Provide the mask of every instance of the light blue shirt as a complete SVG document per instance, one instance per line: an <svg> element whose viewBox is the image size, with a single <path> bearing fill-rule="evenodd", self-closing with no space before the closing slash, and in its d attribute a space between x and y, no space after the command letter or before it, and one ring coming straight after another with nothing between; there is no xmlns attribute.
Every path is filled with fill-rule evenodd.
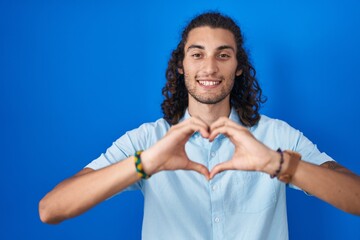
<svg viewBox="0 0 360 240"><path fill-rule="evenodd" d="M249 240L262 239L277 240L288 239L288 232L285 191L286 185L276 179L271 179L268 174L259 172L239 171L225 171L215 176L210 182L203 176L193 171L176 170L159 172L147 180L142 180L127 188L127 190L141 190L144 196L144 213L142 233L142 239L149 240L175 239L184 240L192 239L201 240L225 240L240 239ZM330 157L323 153L300 132L282 121L273 119L262 115L259 123L249 129L256 138L272 149L292 150L300 153L303 160L317 164L321 164L327 161L333 161ZM99 169L122 160L134 154L136 150L148 149L166 134L170 127L164 119L160 119L155 122L143 124L137 129L128 132L117 140L113 144L106 152L85 167ZM211 170L214 166L231 158L234 151L234 146L226 136L220 135L211 143L206 139L202 138L200 134L194 133L185 146L189 158L206 166ZM229 118L240 124L239 117L233 108ZM188 111L182 120L189 118Z"/></svg>

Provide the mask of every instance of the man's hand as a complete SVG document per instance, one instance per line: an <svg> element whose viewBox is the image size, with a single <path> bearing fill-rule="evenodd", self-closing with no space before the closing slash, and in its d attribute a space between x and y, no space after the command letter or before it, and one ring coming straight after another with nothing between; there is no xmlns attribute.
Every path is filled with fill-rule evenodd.
<svg viewBox="0 0 360 240"><path fill-rule="evenodd" d="M146 173L151 175L160 171L167 170L193 170L204 175L208 180L210 175L208 170L205 166L190 160L185 151L185 145L186 143L194 132L198 132L205 138L209 138L208 126L200 119L193 117L173 126L172 126L166 135L159 141L141 154L142 162L144 170Z"/></svg>
<svg viewBox="0 0 360 240"><path fill-rule="evenodd" d="M266 172L270 174L274 173L278 166L278 161L272 161L275 159L279 159L280 155L260 142L244 127L236 123L225 117L220 118L209 127L199 118L192 117L172 127L164 137L154 145L147 150L143 152L141 156L144 170L146 173L151 175L164 170L193 170L204 175L207 179L211 179L218 173L227 170L240 170L259 171ZM213 141L219 134L223 134L228 137L235 146L235 151L233 157L227 161L217 165L210 172L205 166L190 160L185 151L185 144L194 132L199 132L203 137Z"/></svg>
<svg viewBox="0 0 360 240"><path fill-rule="evenodd" d="M228 161L218 164L211 170L210 179L214 177L216 174L225 170L239 170L260 171L272 174L277 169L276 162L272 161L274 159L278 159L280 158L279 154L258 141L246 128L232 121L225 117L221 117L210 126L210 133L209 140L213 141L219 134L223 134L229 138L231 142L235 145L235 149L233 157Z"/></svg>

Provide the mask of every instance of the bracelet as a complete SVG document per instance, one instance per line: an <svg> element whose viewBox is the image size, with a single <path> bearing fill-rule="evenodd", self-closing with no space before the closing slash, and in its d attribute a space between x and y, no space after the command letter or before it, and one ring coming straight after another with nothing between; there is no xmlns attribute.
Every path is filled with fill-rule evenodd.
<svg viewBox="0 0 360 240"><path fill-rule="evenodd" d="M280 163L279 167L274 174L270 175L271 180L272 179L278 176L281 171L282 166L284 162L283 152L282 152L280 148L276 151L279 153L280 153Z"/></svg>
<svg viewBox="0 0 360 240"><path fill-rule="evenodd" d="M141 162L141 158L140 156L143 151L141 149L140 151L136 151L134 156L135 166L137 172L140 177L144 179L147 179L151 177L151 175L146 174L143 169L142 163Z"/></svg>
<svg viewBox="0 0 360 240"><path fill-rule="evenodd" d="M288 155L287 166L287 167L278 177L279 180L287 184L291 182L292 180L293 175L294 175L297 168L301 160L301 156L299 153L292 151L287 150L283 152L287 155Z"/></svg>

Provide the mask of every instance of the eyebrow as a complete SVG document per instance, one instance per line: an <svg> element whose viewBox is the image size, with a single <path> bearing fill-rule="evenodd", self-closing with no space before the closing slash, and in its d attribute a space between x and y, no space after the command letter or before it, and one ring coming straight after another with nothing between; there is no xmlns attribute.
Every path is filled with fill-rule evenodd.
<svg viewBox="0 0 360 240"><path fill-rule="evenodd" d="M204 46L200 45L193 44L195 45L191 45L187 48L187 52L191 49L199 49L204 50L205 48ZM235 50L232 46L228 45L222 45L216 48L218 49L215 50L219 50L230 49L234 52L235 52Z"/></svg>
<svg viewBox="0 0 360 240"><path fill-rule="evenodd" d="M218 50L231 49L234 53L235 51L235 50L232 46L228 45L224 45L220 46L216 49Z"/></svg>
<svg viewBox="0 0 360 240"><path fill-rule="evenodd" d="M204 46L198 45L191 45L187 48L187 52L191 49L200 49L204 50L206 48Z"/></svg>

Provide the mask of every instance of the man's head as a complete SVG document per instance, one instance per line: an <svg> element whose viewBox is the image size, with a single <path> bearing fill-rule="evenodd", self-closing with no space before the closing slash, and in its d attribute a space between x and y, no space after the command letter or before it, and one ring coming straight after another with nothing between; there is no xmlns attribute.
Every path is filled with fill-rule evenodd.
<svg viewBox="0 0 360 240"><path fill-rule="evenodd" d="M230 106L230 94L233 88L235 76L241 76L242 70L237 68L238 65L236 56L237 48L233 33L228 30L221 28L214 28L207 26L195 27L189 32L184 49L184 57L182 63L182 67L178 69L179 73L184 75L185 85L188 92L188 101L189 107L198 105L197 103L213 105L217 104L228 107Z"/></svg>
<svg viewBox="0 0 360 240"><path fill-rule="evenodd" d="M255 77L255 71L249 62L248 57L243 46L243 38L240 29L232 19L216 12L208 12L200 15L194 18L185 28L182 33L182 38L177 47L172 53L166 73L167 82L163 90L163 94L165 97L162 107L165 119L171 124L176 124L183 115L188 105L189 97L206 104L214 104L225 99L229 98L231 106L235 108L239 115L240 119L244 125L249 126L256 124L260 117L258 111L261 102L263 102L261 96L261 90ZM208 51L209 46L214 46L205 39L215 39L210 37L206 38L206 34L212 35L217 39L223 40L223 45L215 46L211 54L219 54L219 58L231 56L233 58L223 64L220 58L221 65L226 67L225 72L217 72L210 69L211 73L207 70L199 72L192 72L192 67L196 62L189 62L189 60L198 58L202 54L201 51ZM226 83L217 96L204 97L191 85L190 78L199 81L205 79L213 80L213 82L203 84L215 84ZM200 44L194 42L188 43L194 39L200 39ZM201 38L195 36L204 36Z"/></svg>

